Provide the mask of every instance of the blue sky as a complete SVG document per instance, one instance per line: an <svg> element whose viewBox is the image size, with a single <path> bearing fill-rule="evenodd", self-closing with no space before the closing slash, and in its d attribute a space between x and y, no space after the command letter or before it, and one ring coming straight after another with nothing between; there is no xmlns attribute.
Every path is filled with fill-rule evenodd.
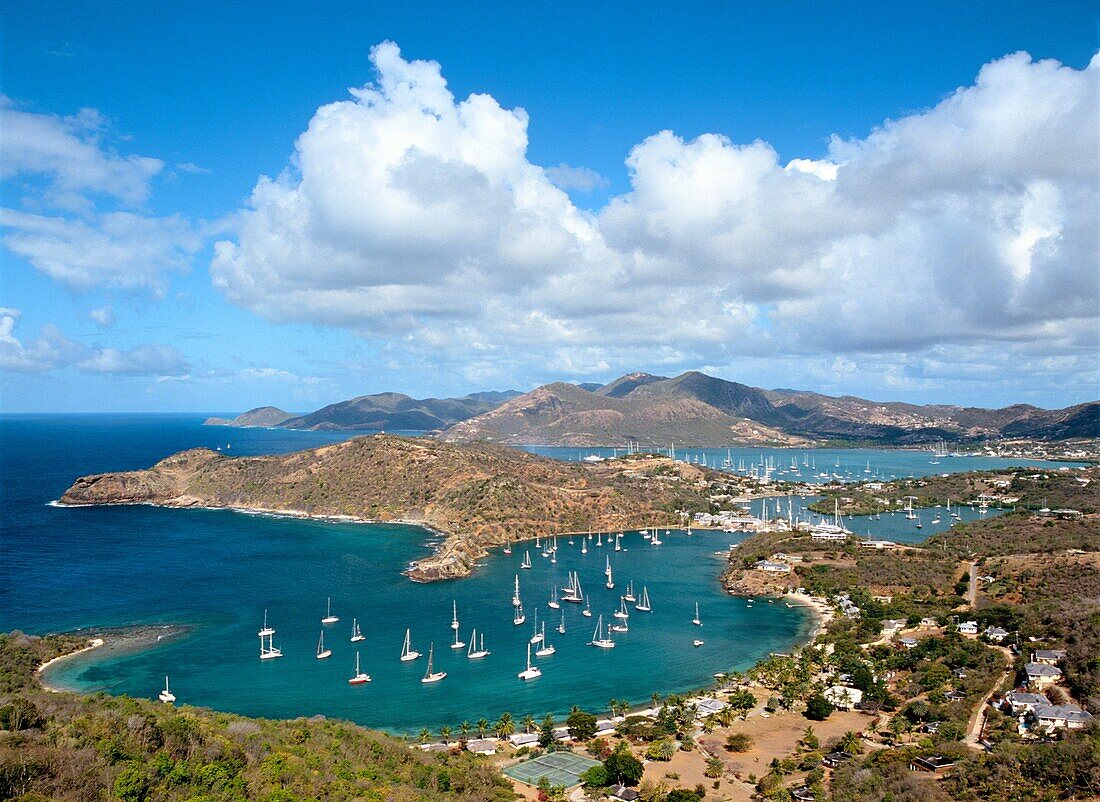
<svg viewBox="0 0 1100 802"><path fill-rule="evenodd" d="M1098 397L1096 244L1097 14L1090 4L646 4L586 6L443 3L408 9L370 3L189 5L187 13L158 4L3 3L0 7L3 247L0 293L0 408L10 411L236 410L270 402L295 411L382 389L432 396L532 386L551 380L608 380L633 369L670 374L696 368L742 382L923 402L1062 405ZM348 89L379 86L354 100Z"/></svg>

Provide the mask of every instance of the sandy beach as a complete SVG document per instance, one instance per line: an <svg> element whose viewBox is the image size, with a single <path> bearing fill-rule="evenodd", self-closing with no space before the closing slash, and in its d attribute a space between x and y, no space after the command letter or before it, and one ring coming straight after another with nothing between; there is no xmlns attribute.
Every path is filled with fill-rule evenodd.
<svg viewBox="0 0 1100 802"><path fill-rule="evenodd" d="M44 689L51 692L66 692L74 690L49 681L49 675L63 663L69 663L76 659L99 660L111 656L139 651L153 647L168 639L184 635L191 629L187 625L141 625L130 627L100 629L89 633L86 645L71 652L53 658L37 667L35 673ZM90 655L95 652L94 658Z"/></svg>

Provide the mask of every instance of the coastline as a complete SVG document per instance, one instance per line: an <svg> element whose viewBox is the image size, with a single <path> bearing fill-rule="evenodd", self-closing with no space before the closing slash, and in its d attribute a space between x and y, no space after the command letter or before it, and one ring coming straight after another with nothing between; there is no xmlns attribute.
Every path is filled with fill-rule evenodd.
<svg viewBox="0 0 1100 802"><path fill-rule="evenodd" d="M43 689L52 693L73 693L82 694L86 692L49 681L49 675L61 665L94 653L96 660L112 655L132 654L154 648L167 639L188 633L192 627L179 624L160 625L137 625L125 627L92 628L87 631L89 639L85 645L72 651L55 657L37 666L34 673ZM84 635L79 631L61 634Z"/></svg>

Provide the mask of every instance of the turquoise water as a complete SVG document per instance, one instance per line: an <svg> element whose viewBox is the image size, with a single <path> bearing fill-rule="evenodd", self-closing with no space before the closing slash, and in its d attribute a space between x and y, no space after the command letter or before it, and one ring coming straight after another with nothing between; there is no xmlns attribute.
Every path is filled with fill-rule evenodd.
<svg viewBox="0 0 1100 802"><path fill-rule="evenodd" d="M618 584L614 592L602 586L607 546L582 555L580 542L561 541L557 566L533 550L534 569L517 568L524 550L491 556L471 579L418 586L400 574L409 561L425 553L425 531L416 527L325 523L212 510L171 510L148 507L61 508L50 506L76 474L142 466L183 447L232 442L232 454L283 451L333 440L332 435L202 428L193 418L2 418L3 560L0 564L0 627L38 632L130 624L179 623L194 625L190 635L129 656L72 661L51 672L51 682L73 688L154 697L166 672L179 701L253 715L284 717L322 713L400 732L497 716L506 709L516 716L566 712L572 704L603 710L612 697L642 703L653 691L668 693L706 685L715 671L747 667L770 651L788 649L808 632L807 611L758 601L754 609L723 594L717 578L724 564L716 555L739 537L722 533L671 534L660 547L648 546L636 532L626 537L623 552L610 553ZM596 620L582 617L577 605L565 604L566 634L554 631L561 617L547 606L551 587L564 585L567 571L578 570L595 612L610 616L627 581L648 587L654 612L633 614L617 648L606 651L587 646ZM518 680L536 608L558 653L539 660L544 676L528 685ZM483 632L491 656L476 662L449 648L452 599L457 601L464 640L474 625ZM405 665L397 659L406 626L423 653L434 640L437 669L449 672L444 682L423 686L424 659ZM348 637L355 616L367 640L360 644L364 669L374 677L368 686L348 686L356 652ZM257 633L266 607L284 658L260 662ZM322 662L313 657L328 595L341 622L325 630L332 657ZM529 621L520 628L512 626L511 591L518 572ZM703 628L691 626L695 601L700 604ZM691 647L695 636L706 640L702 648Z"/></svg>
<svg viewBox="0 0 1100 802"><path fill-rule="evenodd" d="M0 418L0 628L41 633L79 628L158 623L191 624L190 635L129 656L72 661L51 673L51 681L74 688L155 697L166 672L180 701L253 715L285 717L322 713L400 732L500 715L564 713L573 703L602 711L612 697L641 703L653 692L669 693L706 685L715 671L746 668L771 651L783 651L804 637L811 623L805 610L759 600L752 608L723 594L717 579L724 563L714 555L740 538L721 532L672 533L656 548L631 533L612 560L618 586L613 592L602 587L606 547L581 555L579 542L561 541L557 566L532 549L533 570L517 569L524 550L490 556L472 578L417 586L400 574L408 562L426 553L426 532L416 527L324 523L208 510L168 510L149 507L58 508L50 505L79 474L144 467L177 450L196 446L219 447L235 455L287 452L344 439L351 434L203 427L198 416L7 416ZM595 612L610 615L627 580L648 587L655 611L631 615L630 628L613 651L587 647L595 622L565 603L566 634L553 631L561 617L547 606L551 587L564 585L568 570L578 570ZM545 675L528 685L518 680L536 608L558 653L540 660ZM493 655L476 662L449 648L452 601L457 601L464 640L476 625ZM437 667L449 676L437 685L421 685L425 659L404 665L397 658L406 626L422 653L435 641ZM374 677L369 686L348 686L356 651L348 641L352 618L357 616L366 639L360 646L364 669ZM258 630L266 606L283 659L258 660ZM333 657L321 662L313 656L328 595L341 622L325 631ZM511 590L518 572L529 622L518 629L511 624ZM878 452L851 452L854 460L877 465ZM695 601L700 604L704 627L691 626ZM961 467L985 467L979 460L966 459ZM818 465L833 454L816 452Z"/></svg>
<svg viewBox="0 0 1100 802"><path fill-rule="evenodd" d="M677 457L692 463L706 463L710 468L723 469L728 455L734 472L743 464L741 475L750 475L754 465L763 476L763 465L769 463L773 466L772 477L776 481L799 482L818 484L834 481L879 481L981 470L993 470L1019 466L1031 466L1051 469L1085 467L1087 463L1015 458L975 456L951 456L935 458L930 451L886 449L824 449L810 450L763 448L694 448L676 452ZM526 446L532 453L569 461L576 461L590 455L606 457L624 453L623 449Z"/></svg>

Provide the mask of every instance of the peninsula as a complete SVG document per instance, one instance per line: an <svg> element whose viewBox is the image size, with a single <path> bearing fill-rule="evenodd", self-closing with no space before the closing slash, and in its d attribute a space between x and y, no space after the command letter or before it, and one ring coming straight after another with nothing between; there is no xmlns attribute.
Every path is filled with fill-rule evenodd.
<svg viewBox="0 0 1100 802"><path fill-rule="evenodd" d="M512 541L569 532L680 524L681 514L709 510L707 477L716 472L658 457L637 456L591 464L560 462L502 446L486 444L452 444L426 438L410 438L379 434L280 456L228 457L207 449L193 449L170 456L146 470L100 474L79 478L59 499L63 505L147 504L162 506L242 509L308 517L419 523L445 535L434 554L415 563L407 572L412 579L423 581L467 576L488 547Z"/></svg>

